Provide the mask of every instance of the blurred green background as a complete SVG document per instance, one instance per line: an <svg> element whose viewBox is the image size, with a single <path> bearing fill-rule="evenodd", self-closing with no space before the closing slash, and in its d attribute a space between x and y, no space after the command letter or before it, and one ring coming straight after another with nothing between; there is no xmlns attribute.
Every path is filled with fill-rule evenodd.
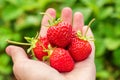
<svg viewBox="0 0 120 80"><path fill-rule="evenodd" d="M43 16L39 14L39 12L43 12L48 8L55 8L57 12L57 17L60 17L61 12L62 8L66 7L67 6L72 8L73 12L79 11L83 13L85 22L85 24L89 24L87 23L93 18L97 19L91 27L94 33L95 37L96 41L95 39L96 50L95 61L97 71L96 76L96 80L120 80L120 0L0 0L0 80L13 80L14 78L14 76L12 70L12 61L10 57L6 55L5 50L6 46L8 45L6 42L7 39L18 41L24 41L23 37L26 36L30 36L30 37L35 35L38 30L39 32L40 26L40 22L42 17Z"/></svg>

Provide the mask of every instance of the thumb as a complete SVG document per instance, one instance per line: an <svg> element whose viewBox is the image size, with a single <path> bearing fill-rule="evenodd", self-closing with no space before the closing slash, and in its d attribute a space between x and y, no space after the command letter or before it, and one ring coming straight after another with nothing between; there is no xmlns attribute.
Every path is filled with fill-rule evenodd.
<svg viewBox="0 0 120 80"><path fill-rule="evenodd" d="M15 46L11 45L12 46L8 46L6 49L7 54L12 57L13 63L20 61L22 61L26 59L28 59L28 58L25 52L22 48Z"/></svg>

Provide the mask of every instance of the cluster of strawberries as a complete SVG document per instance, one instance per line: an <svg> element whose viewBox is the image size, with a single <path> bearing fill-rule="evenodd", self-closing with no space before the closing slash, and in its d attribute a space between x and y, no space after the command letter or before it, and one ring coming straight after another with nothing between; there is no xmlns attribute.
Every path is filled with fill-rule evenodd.
<svg viewBox="0 0 120 80"><path fill-rule="evenodd" d="M44 62L44 61L49 63L51 67L52 67L59 71L60 72L68 72L72 70L74 68L75 62L78 62L83 60L87 58L90 54L92 50L91 46L88 40L87 39L86 34L84 35L82 35L81 31L73 31L72 27L69 23L65 22L60 19L55 20L55 19L52 18L52 20L49 20L49 24L46 36L42 37L37 37L33 38L25 37L25 39L29 42L28 46L30 43L30 49L29 47L28 52L32 50L34 54L37 59Z"/></svg>

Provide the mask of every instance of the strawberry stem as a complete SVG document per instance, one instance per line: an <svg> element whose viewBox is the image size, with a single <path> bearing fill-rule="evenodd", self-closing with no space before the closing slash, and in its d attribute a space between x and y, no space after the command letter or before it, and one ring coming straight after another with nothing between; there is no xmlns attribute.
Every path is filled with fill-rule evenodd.
<svg viewBox="0 0 120 80"><path fill-rule="evenodd" d="M32 45L28 43L24 43L18 42L7 40L8 44L9 43L20 45L24 45L29 46Z"/></svg>
<svg viewBox="0 0 120 80"><path fill-rule="evenodd" d="M51 15L47 13L42 12L39 14L43 14L48 16L52 21L53 23L54 19ZM49 21L49 23L50 23L50 22Z"/></svg>
<svg viewBox="0 0 120 80"><path fill-rule="evenodd" d="M95 20L95 18L93 18L89 23L84 35L86 38L86 35L88 31L88 30L91 25Z"/></svg>

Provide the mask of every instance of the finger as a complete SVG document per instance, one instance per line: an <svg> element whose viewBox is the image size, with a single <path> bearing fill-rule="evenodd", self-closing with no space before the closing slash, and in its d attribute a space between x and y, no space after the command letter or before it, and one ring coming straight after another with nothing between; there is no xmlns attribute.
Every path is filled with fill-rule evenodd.
<svg viewBox="0 0 120 80"><path fill-rule="evenodd" d="M55 18L56 16L56 11L52 8L48 8L50 9L47 9L45 13L48 13L51 17ZM47 23L48 25L48 20L50 20L50 17L46 15L44 15L42 21L42 26L46 25Z"/></svg>
<svg viewBox="0 0 120 80"><path fill-rule="evenodd" d="M84 25L84 19L82 13L78 12L77 11L74 15L73 20L73 28L75 31L80 30L82 30L82 28Z"/></svg>
<svg viewBox="0 0 120 80"><path fill-rule="evenodd" d="M92 28L89 28L86 34L86 36L90 37L94 37L92 32L91 29ZM84 34L85 36L86 29L87 31L88 26L84 26L82 29L83 36Z"/></svg>
<svg viewBox="0 0 120 80"><path fill-rule="evenodd" d="M40 33L41 36L45 36L47 31L47 27L46 27L48 24L48 20L50 20L50 17L46 15L44 15L42 20ZM51 17L55 18L56 16L56 11L52 8L48 8L50 9L47 9L45 13L48 13Z"/></svg>
<svg viewBox="0 0 120 80"><path fill-rule="evenodd" d="M11 46L13 45L9 46L6 48L6 50L7 54L12 57L13 63L27 59L28 59L28 58L25 52L22 48L15 46Z"/></svg>
<svg viewBox="0 0 120 80"><path fill-rule="evenodd" d="M93 59L94 61L95 49L94 41L92 41L89 41L92 48L92 53L91 51L90 59ZM93 39L94 40L94 36L90 28L89 28L87 33L86 34L87 37L92 37ZM82 30L83 31L83 35L84 35L88 26L84 26Z"/></svg>
<svg viewBox="0 0 120 80"><path fill-rule="evenodd" d="M64 7L61 14L61 18L62 20L71 24L72 22L72 12L71 8L67 7L65 9Z"/></svg>

